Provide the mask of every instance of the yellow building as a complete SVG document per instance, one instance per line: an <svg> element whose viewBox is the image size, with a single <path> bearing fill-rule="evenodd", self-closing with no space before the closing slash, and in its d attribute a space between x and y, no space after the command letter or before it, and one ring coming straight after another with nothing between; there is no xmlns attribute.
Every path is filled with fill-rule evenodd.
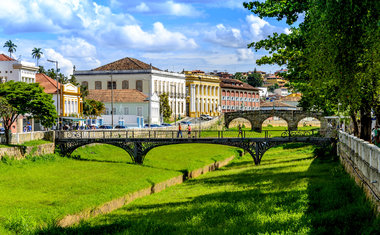
<svg viewBox="0 0 380 235"><path fill-rule="evenodd" d="M186 102L187 106L187 116L194 117L198 117L203 114L207 114L211 116L220 116L220 92L221 90L220 85L220 81L219 77L215 76L206 75L201 71L185 71L186 80L187 96Z"/></svg>

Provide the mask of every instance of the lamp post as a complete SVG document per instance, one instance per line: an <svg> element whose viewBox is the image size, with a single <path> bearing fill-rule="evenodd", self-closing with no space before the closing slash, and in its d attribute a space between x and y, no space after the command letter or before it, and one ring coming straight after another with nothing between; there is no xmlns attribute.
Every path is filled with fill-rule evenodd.
<svg viewBox="0 0 380 235"><path fill-rule="evenodd" d="M56 72L57 88L57 115L58 115L57 118L57 129L59 129L59 114L60 116L59 111L59 88L58 73L59 69L58 71L58 61L50 60L49 59L46 61L53 63L55 63L56 67Z"/></svg>
<svg viewBox="0 0 380 235"><path fill-rule="evenodd" d="M202 106L203 105L201 101L200 102L201 93L200 95L201 91L201 76L198 76L199 82L200 82L199 89L199 95L198 93L199 97L199 108L200 106L199 110L200 108L199 113L199 128L201 132L201 117L200 119Z"/></svg>
<svg viewBox="0 0 380 235"><path fill-rule="evenodd" d="M114 126L114 118L113 103L113 82L112 71L110 75L111 81L111 125L113 129Z"/></svg>
<svg viewBox="0 0 380 235"><path fill-rule="evenodd" d="M177 111L177 107L176 100L177 97L175 96L177 95L176 92L176 85L172 85L174 84L171 85L172 89L174 88L175 103L174 108L175 106L174 110L175 120L175 125L176 127L176 122L177 114L176 116Z"/></svg>

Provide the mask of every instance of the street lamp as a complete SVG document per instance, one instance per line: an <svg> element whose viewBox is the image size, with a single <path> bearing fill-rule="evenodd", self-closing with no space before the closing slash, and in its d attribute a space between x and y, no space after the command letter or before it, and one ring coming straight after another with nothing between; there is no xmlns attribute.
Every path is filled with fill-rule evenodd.
<svg viewBox="0 0 380 235"><path fill-rule="evenodd" d="M174 105L175 109L174 107L175 111L174 109L175 120L175 124L176 126L176 121L177 115L176 117L177 109L177 105L176 100L177 96L176 91L176 85L171 84L172 90L174 87L175 102L175 107Z"/></svg>
<svg viewBox="0 0 380 235"><path fill-rule="evenodd" d="M59 127L59 114L60 116L59 111L59 89L58 85L59 87L58 76L58 61L50 60L49 59L46 61L53 63L57 64L56 65L56 72L57 88L57 113L58 117L57 118L57 130Z"/></svg>
<svg viewBox="0 0 380 235"><path fill-rule="evenodd" d="M199 82L200 80L199 91L199 95L198 93L199 97L199 108L200 106L199 110L200 108L199 113L199 118L198 116L199 120L199 128L201 132L201 120L200 116L201 116L202 105L203 105L201 101L201 100L200 96L201 98L200 92L201 94L201 76L198 76Z"/></svg>
<svg viewBox="0 0 380 235"><path fill-rule="evenodd" d="M111 81L111 125L113 129L114 126L114 116L113 101L113 82L112 71L110 75Z"/></svg>

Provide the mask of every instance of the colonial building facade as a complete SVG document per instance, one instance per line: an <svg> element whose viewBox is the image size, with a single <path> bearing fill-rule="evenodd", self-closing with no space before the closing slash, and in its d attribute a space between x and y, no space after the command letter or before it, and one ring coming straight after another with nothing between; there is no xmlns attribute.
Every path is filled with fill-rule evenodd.
<svg viewBox="0 0 380 235"><path fill-rule="evenodd" d="M89 90L110 90L111 88L116 90L121 89L134 89L139 91L148 96L149 106L148 114L145 117L147 123L159 123L160 119L154 118L158 115L160 115L150 101L154 98L154 95L158 96L164 92L169 94L169 102L174 115L179 116L179 115L184 116L186 112L185 109L185 75L172 72L166 72L136 59L127 57L92 70L82 71L74 71L74 75L81 84L88 87Z"/></svg>
<svg viewBox="0 0 380 235"><path fill-rule="evenodd" d="M219 77L215 76L206 75L201 71L187 71L183 73L186 75L187 101L187 115L191 117L198 117L203 114L207 114L211 116L220 116L220 82Z"/></svg>
<svg viewBox="0 0 380 235"><path fill-rule="evenodd" d="M66 84L57 83L57 81L51 78L45 74L39 73L36 76L36 82L40 84L40 86L44 87L44 92L53 96L54 104L59 107L58 112L62 125L62 120L76 120L83 116L83 101L81 97L80 88L70 83ZM58 89L56 88L58 84ZM58 90L58 95L56 94Z"/></svg>
<svg viewBox="0 0 380 235"><path fill-rule="evenodd" d="M241 110L256 110L260 108L260 100L259 89L253 87L247 84L235 79L221 79L220 86L222 91L221 96L221 104L222 112L227 112Z"/></svg>

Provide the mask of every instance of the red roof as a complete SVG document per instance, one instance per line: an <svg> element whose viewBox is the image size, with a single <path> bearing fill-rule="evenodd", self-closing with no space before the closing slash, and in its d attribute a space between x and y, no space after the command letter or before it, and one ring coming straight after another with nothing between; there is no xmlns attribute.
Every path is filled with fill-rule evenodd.
<svg viewBox="0 0 380 235"><path fill-rule="evenodd" d="M139 103L148 102L147 97L148 99L148 96L137 90L133 89L116 89L114 90L113 91L113 102L120 103ZM92 99L103 102L111 102L112 98L112 94L110 89L106 89L108 90L89 90L89 95L88 93L87 99Z"/></svg>
<svg viewBox="0 0 380 235"><path fill-rule="evenodd" d="M57 92L57 81L51 78L45 74L41 73L37 73L36 76L36 83L39 83L42 87L46 88L44 90L45 93L50 94L56 94ZM58 82L58 88L60 91L61 86L60 82L59 84Z"/></svg>
<svg viewBox="0 0 380 235"><path fill-rule="evenodd" d="M4 54L0 54L0 61L14 61L16 60L12 58L8 56L7 56Z"/></svg>
<svg viewBox="0 0 380 235"><path fill-rule="evenodd" d="M252 86L248 84L236 79L220 78L221 82L220 84L221 88L225 88L240 89L246 90L259 91L259 89Z"/></svg>
<svg viewBox="0 0 380 235"><path fill-rule="evenodd" d="M161 70L157 68L134 58L127 57L122 59L121 59L102 66L94 69L92 70L97 71L102 71L121 70L150 70L148 69Z"/></svg>

